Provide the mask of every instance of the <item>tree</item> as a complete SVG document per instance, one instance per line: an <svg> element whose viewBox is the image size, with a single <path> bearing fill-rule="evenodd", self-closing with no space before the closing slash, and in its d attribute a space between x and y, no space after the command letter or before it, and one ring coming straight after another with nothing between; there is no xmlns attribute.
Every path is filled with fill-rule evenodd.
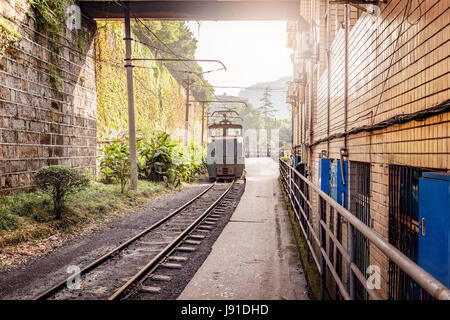
<svg viewBox="0 0 450 320"><path fill-rule="evenodd" d="M273 102L272 104L270 97L271 99L270 88L266 86L263 96L260 100L262 103L262 107L261 105L258 109L260 112L265 121L266 127L268 127L268 125L269 119L273 119L274 118L274 114L276 110L273 106Z"/></svg>

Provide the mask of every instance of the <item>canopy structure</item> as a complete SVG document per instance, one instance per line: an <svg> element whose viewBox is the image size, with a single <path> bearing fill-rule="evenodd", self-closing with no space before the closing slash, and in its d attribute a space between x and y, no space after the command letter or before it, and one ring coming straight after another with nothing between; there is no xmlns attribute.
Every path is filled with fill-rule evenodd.
<svg viewBox="0 0 450 320"><path fill-rule="evenodd" d="M138 181L134 99L131 45L131 28L130 19L135 18L161 20L195 20L199 21L218 20L277 20L298 21L302 25L309 25L300 14L300 0L249 0L245 1L235 0L199 0L195 1L189 0L174 1L170 0L160 1L144 0L114 1L94 0L77 0L83 14L93 19L123 19L125 23L126 63L127 77L128 110L129 126L130 166L130 189L137 189ZM186 146L188 141L188 134L189 123L188 119L189 93L187 91L186 116Z"/></svg>
<svg viewBox="0 0 450 320"><path fill-rule="evenodd" d="M300 13L299 0L248 0L244 1L234 0L196 0L198 1L185 0L171 1L173 0L157 1L149 0L143 1L131 0L129 1L77 0L83 13L95 19L115 19L124 18L124 10L123 6L128 2L130 13L133 16L145 19L176 20L282 20L289 20L293 21L301 19Z"/></svg>

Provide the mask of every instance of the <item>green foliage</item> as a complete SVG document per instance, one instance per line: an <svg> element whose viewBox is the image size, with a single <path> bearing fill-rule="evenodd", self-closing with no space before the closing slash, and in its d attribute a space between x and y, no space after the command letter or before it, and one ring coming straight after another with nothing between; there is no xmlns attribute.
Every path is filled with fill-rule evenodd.
<svg viewBox="0 0 450 320"><path fill-rule="evenodd" d="M52 217L49 213L51 210L51 204L52 202L50 197L46 192L37 191L33 193L23 193L13 194L0 198L0 208L11 214L15 216L25 217L29 217L38 222L50 221Z"/></svg>
<svg viewBox="0 0 450 320"><path fill-rule="evenodd" d="M157 135L148 141L138 139L138 170L140 178L156 182L164 182L166 186L172 186L177 187L182 181L189 182L198 175L206 172L206 166L204 158L204 150L199 146L193 143L185 147L174 141L168 133L162 132ZM117 139L106 144L101 148L100 165L101 181L108 183L120 183L123 192L129 178L130 172L129 163L129 148L127 143Z"/></svg>
<svg viewBox="0 0 450 320"><path fill-rule="evenodd" d="M34 12L34 19L37 25L40 30L45 30L53 39L57 36L61 35L63 31L64 20L66 19L66 9L68 4L73 2L70 0L31 0L31 6Z"/></svg>
<svg viewBox="0 0 450 320"><path fill-rule="evenodd" d="M138 156L138 168L139 178L155 182L164 182L166 186L171 186L178 187L181 181L189 182L198 175L206 172L206 166L203 151L201 147L192 143L187 148L173 140L167 132L162 132L147 141L139 138L137 142ZM123 193L129 181L130 169L129 148L128 143L118 139L115 139L101 147L100 164L101 181L108 183L119 183Z"/></svg>
<svg viewBox="0 0 450 320"><path fill-rule="evenodd" d="M39 30L43 30L47 33L49 41L49 46L51 53L52 60L53 65L57 63L60 48L59 41L59 37L63 35L66 16L66 9L68 5L73 3L73 0L31 0L31 6L34 14L30 15L35 22ZM58 69L54 66L49 66L49 72L50 82L53 88L61 92L61 79L58 74Z"/></svg>
<svg viewBox="0 0 450 320"><path fill-rule="evenodd" d="M129 148L127 143L122 141L123 140L115 139L105 145L104 144L100 150L103 156L98 156L101 158L100 171L102 176L102 180L107 183L111 183L113 182L120 183L122 194L125 190L125 186L129 183L130 169L130 161Z"/></svg>
<svg viewBox="0 0 450 320"><path fill-rule="evenodd" d="M177 168L183 178L184 182L191 182L192 178L207 171L206 163L205 158L205 150L194 143L192 141L188 147L184 147L184 151L182 152L183 160L179 163Z"/></svg>
<svg viewBox="0 0 450 320"><path fill-rule="evenodd" d="M279 130L279 140L281 144L290 144L292 141L292 129L291 131L292 124L292 120L290 119L279 119L277 120L276 121L276 126Z"/></svg>
<svg viewBox="0 0 450 320"><path fill-rule="evenodd" d="M256 108L250 103L248 103L248 107L244 106L241 104L229 104L229 106L236 110L239 114L239 116L243 118L244 121L243 124L244 129L256 129L263 128L264 122L264 121L259 110Z"/></svg>
<svg viewBox="0 0 450 320"><path fill-rule="evenodd" d="M61 87L62 81L55 67L51 67L49 71L50 82L53 88L60 92L62 88Z"/></svg>
<svg viewBox="0 0 450 320"><path fill-rule="evenodd" d="M292 123L291 119L274 119L270 117L266 119L263 114L259 108L255 108L251 103L248 103L248 107L243 106L240 104L228 104L239 113L239 116L243 118L243 126L245 130L249 129L272 128L279 129L279 138L280 146L290 144L292 140L291 135L291 129Z"/></svg>
<svg viewBox="0 0 450 320"><path fill-rule="evenodd" d="M191 144L187 147L173 141L168 133L162 132L152 139L147 143L143 143L140 153L140 157L139 170L141 178L147 179L151 181L164 181L168 187L170 185L177 187L181 181L190 182L196 176L206 172L206 165L204 159L203 149L199 146L191 142Z"/></svg>
<svg viewBox="0 0 450 320"><path fill-rule="evenodd" d="M164 181L168 184L173 184L177 186L180 182L177 170L177 167L174 161L174 156L176 156L175 148L178 143L173 142L169 134L163 132L153 138L148 142L143 144L140 153L139 173L141 177L153 181Z"/></svg>
<svg viewBox="0 0 450 320"><path fill-rule="evenodd" d="M66 203L71 208L70 214L66 214L60 219L55 219L52 210L52 202L50 197L47 193L40 191L12 193L7 195L0 196L0 248L10 245L18 244L23 242L46 238L58 232L70 232L76 228L80 228L90 221L99 220L105 215L117 211L122 211L126 209L135 209L136 205L145 203L147 197L167 190L163 183L157 183L146 181L138 181L139 188L127 194L122 193L119 185L109 185L93 182L85 189L67 196Z"/></svg>
<svg viewBox="0 0 450 320"><path fill-rule="evenodd" d="M133 27L133 32L138 38L142 42L148 45L152 52L160 58L172 58L181 57L189 59L195 59L195 52L197 48L197 41L189 29L184 21L144 21L145 26L138 22ZM191 78L195 79L198 85L191 88L193 97L198 100L213 100L214 97L212 88L204 77L202 68L194 61L175 61L164 63L175 79L181 84L187 75L184 71L192 71ZM217 66L212 65L211 69L217 69ZM148 28L153 32L149 34Z"/></svg>
<svg viewBox="0 0 450 320"><path fill-rule="evenodd" d="M12 230L16 228L19 224L19 220L17 216L10 213L2 209L0 209L0 230Z"/></svg>
<svg viewBox="0 0 450 320"><path fill-rule="evenodd" d="M41 189L47 191L51 195L53 202L53 210L57 219L61 218L65 203L66 196L72 193L75 193L88 187L90 181L89 178L75 169L63 166L53 165L55 166L49 166L43 167L35 173L34 178L35 176L36 183Z"/></svg>
<svg viewBox="0 0 450 320"><path fill-rule="evenodd" d="M97 136L99 141L106 141L126 137L128 130L126 71L123 67L123 60L125 56L125 50L123 28L123 24L116 22L99 22L97 30L96 49L97 58L106 63L96 63L97 111ZM163 64L155 61L138 62L147 68L135 68L133 71L135 95L136 123L136 129L140 132L142 137L148 140L154 136L156 132L163 131L173 133L184 124L184 114L179 110L185 106L185 99L182 94L183 91L175 79ZM136 42L133 48L132 56L138 58L152 58L156 56L148 46ZM198 118L201 110L195 110Z"/></svg>
<svg viewBox="0 0 450 320"><path fill-rule="evenodd" d="M6 20L2 17L0 17L0 56L5 55L3 54L7 53L8 49L14 45L22 39L22 37L15 26L9 21Z"/></svg>

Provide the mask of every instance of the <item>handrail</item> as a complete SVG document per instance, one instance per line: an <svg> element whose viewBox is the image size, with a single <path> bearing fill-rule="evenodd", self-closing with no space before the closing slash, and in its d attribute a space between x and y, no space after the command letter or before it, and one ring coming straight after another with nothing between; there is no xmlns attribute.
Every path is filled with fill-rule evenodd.
<svg viewBox="0 0 450 320"><path fill-rule="evenodd" d="M366 225L349 211L334 200L301 174L294 168L287 164L284 160L280 159L280 172L285 183L287 183L284 170L289 169L290 177L293 173L311 188L353 226L401 269L406 273L424 289L435 298L441 300L450 300L450 290L426 271L419 266L391 244ZM351 262L351 268L354 273L355 266ZM323 222L326 226L326 222L320 218L319 224ZM308 202L308 204L313 211L314 209ZM361 274L356 277L360 280ZM315 232L310 227L310 232ZM291 189L290 184L288 189ZM292 196L289 193L289 198Z"/></svg>

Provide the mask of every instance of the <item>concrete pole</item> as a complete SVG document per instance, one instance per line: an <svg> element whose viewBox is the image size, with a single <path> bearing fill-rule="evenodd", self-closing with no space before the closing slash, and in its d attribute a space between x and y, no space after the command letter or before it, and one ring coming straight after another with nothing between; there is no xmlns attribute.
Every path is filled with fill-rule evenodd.
<svg viewBox="0 0 450 320"><path fill-rule="evenodd" d="M130 149L130 190L136 190L137 188L138 177L137 170L137 162L136 139L135 119L134 100L133 75L132 65L131 60L131 37L130 18L130 14L128 6L126 6L125 11L125 33L126 55L127 84L128 102L129 147Z"/></svg>
<svg viewBox="0 0 450 320"><path fill-rule="evenodd" d="M291 129L292 133L291 140L291 147L292 153L290 154L295 154L294 149L294 114L295 102L291 103Z"/></svg>
<svg viewBox="0 0 450 320"><path fill-rule="evenodd" d="M189 136L189 108L190 104L189 102L190 90L190 86L191 80L188 76L188 78L186 81L187 86L186 87L186 105L185 124L185 146L189 145L188 144Z"/></svg>
<svg viewBox="0 0 450 320"><path fill-rule="evenodd" d="M202 106L202 117L201 126L202 124L201 133L201 146L203 149L204 137L204 121L205 113L204 115L205 111L205 104L203 101Z"/></svg>

